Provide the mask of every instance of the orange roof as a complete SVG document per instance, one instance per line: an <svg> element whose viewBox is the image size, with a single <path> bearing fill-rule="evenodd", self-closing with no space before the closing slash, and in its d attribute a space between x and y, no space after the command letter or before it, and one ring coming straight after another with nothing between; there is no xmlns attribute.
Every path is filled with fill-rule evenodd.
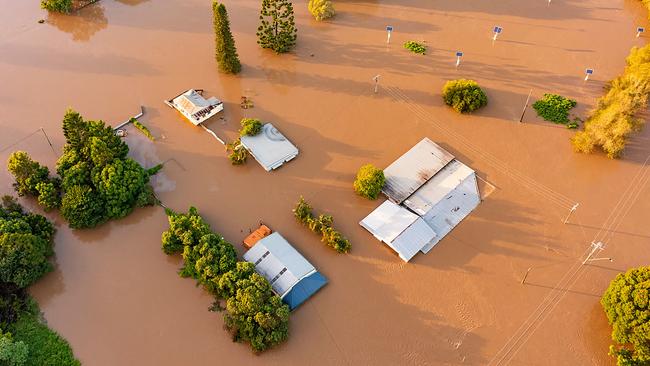
<svg viewBox="0 0 650 366"><path fill-rule="evenodd" d="M249 249L253 247L258 241L272 233L271 229L269 228L265 225L261 225L261 226L244 239L243 242L244 246Z"/></svg>

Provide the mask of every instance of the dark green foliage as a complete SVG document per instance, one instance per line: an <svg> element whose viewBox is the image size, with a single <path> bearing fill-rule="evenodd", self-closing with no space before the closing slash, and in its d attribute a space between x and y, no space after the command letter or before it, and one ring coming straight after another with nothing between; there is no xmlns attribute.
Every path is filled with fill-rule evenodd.
<svg viewBox="0 0 650 366"><path fill-rule="evenodd" d="M532 107L535 109L538 115L546 120L559 124L570 124L569 115L570 110L576 106L577 102L574 100L555 94L544 94L543 98L535 102Z"/></svg>
<svg viewBox="0 0 650 366"><path fill-rule="evenodd" d="M141 123L136 119L131 117L131 121L136 128L141 132L149 139L152 141L156 141L154 137L146 126Z"/></svg>
<svg viewBox="0 0 650 366"><path fill-rule="evenodd" d="M25 309L28 296L26 289L20 288L16 285L11 283L0 282L0 329L7 329L8 326L16 322L22 311Z"/></svg>
<svg viewBox="0 0 650 366"><path fill-rule="evenodd" d="M442 92L443 99L446 104L450 106L456 111L460 113L470 113L486 105L488 101L487 95L484 92L474 80L459 79L457 80L448 81L444 86Z"/></svg>
<svg viewBox="0 0 650 366"><path fill-rule="evenodd" d="M285 53L291 50L295 46L297 37L297 30L295 26L294 12L292 3L288 0L262 0L262 6L260 14L260 25L257 30L258 44L263 48L271 49L278 53Z"/></svg>
<svg viewBox="0 0 650 366"><path fill-rule="evenodd" d="M213 0L212 9L213 7L213 22L215 34L215 54L218 65L221 72L235 74L239 73L241 70L241 64L237 52L233 36L230 30L230 25L226 8L224 5L215 0Z"/></svg>
<svg viewBox="0 0 650 366"><path fill-rule="evenodd" d="M238 139L230 143L226 144L225 148L232 165L241 165L245 163L248 156L248 152L245 147L241 144L241 140Z"/></svg>
<svg viewBox="0 0 650 366"><path fill-rule="evenodd" d="M72 9L72 0L41 0L41 8L50 11L65 13L69 13Z"/></svg>
<svg viewBox="0 0 650 366"><path fill-rule="evenodd" d="M321 240L339 253L348 253L351 248L351 243L339 232L333 228L333 216L320 214L317 218L312 214L312 207L305 201L303 197L301 197L293 210L294 215L297 220L314 232L322 236Z"/></svg>
<svg viewBox="0 0 650 366"><path fill-rule="evenodd" d="M370 164L368 164L361 167L353 184L354 189L357 194L369 199L376 199L383 188L385 181L385 177L383 171Z"/></svg>
<svg viewBox="0 0 650 366"><path fill-rule="evenodd" d="M108 220L125 217L136 207L156 204L154 191L148 183L150 176L159 171L162 165L147 170L143 169L138 163L127 157L129 148L114 132L112 128L101 121L84 121L80 114L69 109L65 115L63 121L63 131L66 141L62 155L57 162L57 172L61 178L50 178L48 169L31 160L25 152L15 152L9 160L9 168L16 180L16 188L20 194L30 194L38 197L38 201L46 210L59 207L62 215L68 222L71 227L76 229L93 227Z"/></svg>
<svg viewBox="0 0 650 366"><path fill-rule="evenodd" d="M404 48L409 50L414 53L423 55L426 54L426 46L415 41L408 41L404 43Z"/></svg>
<svg viewBox="0 0 650 366"><path fill-rule="evenodd" d="M618 366L639 366L650 365L650 266L631 269L624 273L620 273L610 284L602 298L601 302L609 321L613 328L612 333L612 339L618 344L610 346L610 354L617 358Z"/></svg>
<svg viewBox="0 0 650 366"><path fill-rule="evenodd" d="M8 198L3 198L3 202L0 206L0 282L7 285L12 284L20 288L25 288L53 269L49 259L53 254L53 244L52 239L54 232L53 226L44 217L24 212L16 202Z"/></svg>
<svg viewBox="0 0 650 366"><path fill-rule="evenodd" d="M240 123L241 127L239 131L240 136L254 136L260 133L263 125L259 119L247 118L243 118Z"/></svg>
<svg viewBox="0 0 650 366"><path fill-rule="evenodd" d="M269 282L263 277L255 272L253 263L238 262L236 268L223 275L219 281L218 293L226 299L224 319L225 325L233 336L233 341L245 341L250 342L252 349L258 353L283 342L288 339L290 310L272 290Z"/></svg>
<svg viewBox="0 0 650 366"><path fill-rule="evenodd" d="M288 333L289 308L272 291L269 282L255 272L253 263L237 262L234 247L219 235L211 231L210 227L201 217L195 208L191 207L186 215L166 210L169 217L170 228L162 234L163 251L168 254L183 252L184 265L178 274L184 277L191 277L216 297L212 310L223 310L219 300L225 300L224 323L233 335L233 340L250 342L253 351L262 351L287 339Z"/></svg>
<svg viewBox="0 0 650 366"><path fill-rule="evenodd" d="M23 341L16 341L15 342L10 332L3 333L1 328L0 331L0 365L11 366L22 366L27 362L28 352L28 347Z"/></svg>

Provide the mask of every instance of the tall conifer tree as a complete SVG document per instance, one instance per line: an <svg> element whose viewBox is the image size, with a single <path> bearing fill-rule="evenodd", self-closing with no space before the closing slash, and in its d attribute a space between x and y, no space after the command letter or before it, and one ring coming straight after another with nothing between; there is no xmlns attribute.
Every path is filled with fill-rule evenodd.
<svg viewBox="0 0 650 366"><path fill-rule="evenodd" d="M263 0L260 15L260 25L257 32L258 42L262 48L269 48L278 53L284 53L289 51L295 46L297 37L297 30L295 24L293 5L289 0Z"/></svg>
<svg viewBox="0 0 650 366"><path fill-rule="evenodd" d="M227 11L224 5L215 0L213 2L213 16L215 36L215 55L220 72L235 74L241 72L241 67L234 41L230 28Z"/></svg>

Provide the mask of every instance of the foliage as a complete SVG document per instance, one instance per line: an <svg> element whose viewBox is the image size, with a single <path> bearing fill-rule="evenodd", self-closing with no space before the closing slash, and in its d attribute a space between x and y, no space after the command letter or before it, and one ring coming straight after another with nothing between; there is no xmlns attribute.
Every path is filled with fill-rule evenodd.
<svg viewBox="0 0 650 366"><path fill-rule="evenodd" d="M152 187L148 184L150 176L158 172L161 166L146 170L135 161L127 157L130 148L114 133L113 128L100 121L85 121L79 113L68 110L63 119L63 131L66 141L62 155L57 162L57 172L60 178L49 178L49 170L34 161L24 152L16 152L9 158L8 168L16 180L15 186L19 194L27 194L39 197L38 201L46 210L58 207L71 228L86 228L93 227L108 220L125 217L136 207L155 204L156 201ZM134 120L134 125L140 129L139 122ZM143 132L148 130L142 125Z"/></svg>
<svg viewBox="0 0 650 366"><path fill-rule="evenodd" d="M532 106L540 117L544 118L544 120L553 122L559 124L566 124L564 125L570 124L569 115L570 110L576 106L577 102L574 100L555 94L544 94L543 98L535 102Z"/></svg>
<svg viewBox="0 0 650 366"><path fill-rule="evenodd" d="M603 296L601 302L610 323L613 327L612 338L618 345L610 347L610 354L616 357L619 366L638 365L650 365L650 266L631 269L624 273L620 273L610 284Z"/></svg>
<svg viewBox="0 0 650 366"><path fill-rule="evenodd" d="M645 122L638 116L647 107L650 94L650 44L640 48L633 48L627 59L627 66L623 74L610 82L606 95L600 98L597 105L585 122L583 131L579 131L571 140L574 150L583 153L592 153L596 147L601 149L611 158L617 158L621 156L631 134L640 130Z"/></svg>
<svg viewBox="0 0 650 366"><path fill-rule="evenodd" d="M289 309L273 291L268 280L256 273L254 265L246 262L237 262L234 247L221 236L211 231L210 227L201 217L195 207L191 207L186 215L167 211L171 228L162 234L163 251L168 254L183 252L184 264L179 273L182 277L192 277L208 291L215 296L215 304L212 309L221 310L220 299L225 300L224 325L232 333L234 341L248 341L255 352L262 351L280 343L288 338Z"/></svg>
<svg viewBox="0 0 650 366"><path fill-rule="evenodd" d="M325 243L340 253L348 253L351 248L351 243L339 232L333 228L333 217L329 215L324 215L322 214L317 217L313 216L312 207L301 197L293 210L294 216L297 220L314 232L322 236L321 241Z"/></svg>
<svg viewBox="0 0 650 366"><path fill-rule="evenodd" d="M0 210L0 283L13 284L21 288L27 287L52 269L49 259L53 254L53 241L54 227L44 217L24 212L20 206L13 200L4 198Z"/></svg>
<svg viewBox="0 0 650 366"><path fill-rule="evenodd" d="M50 11L65 13L69 13L72 9L73 4L71 0L41 0L41 8Z"/></svg>
<svg viewBox="0 0 650 366"><path fill-rule="evenodd" d="M243 118L240 123L242 128L239 130L240 136L254 136L260 133L263 125L259 119L247 118Z"/></svg>
<svg viewBox="0 0 650 366"><path fill-rule="evenodd" d="M263 277L255 272L253 263L238 262L236 268L223 275L219 282L218 292L227 299L224 316L224 323L233 336L233 341L246 341L250 343L253 350L259 352L281 343L288 339L290 310L288 306L282 303L281 299L273 293L270 283Z"/></svg>
<svg viewBox="0 0 650 366"><path fill-rule="evenodd" d="M309 0L308 5L308 10L317 21L321 21L333 17L336 13L331 1L329 0Z"/></svg>
<svg viewBox="0 0 650 366"><path fill-rule="evenodd" d="M370 164L368 164L361 167L353 184L354 189L356 193L366 198L373 200L377 198L385 183L385 177L383 171Z"/></svg>
<svg viewBox="0 0 650 366"><path fill-rule="evenodd" d="M442 94L444 102L456 111L460 113L470 113L486 105L488 101L487 95L484 92L474 80L459 79L446 82L442 90Z"/></svg>
<svg viewBox="0 0 650 366"><path fill-rule="evenodd" d="M0 364L8 366L21 366L26 363L28 354L28 347L23 341L14 341L11 333L3 333L1 328L0 330Z"/></svg>
<svg viewBox="0 0 650 366"><path fill-rule="evenodd" d="M131 121L135 127L145 135L149 140L154 141L156 141L154 137L151 133L148 128L136 119L131 117Z"/></svg>
<svg viewBox="0 0 650 366"><path fill-rule="evenodd" d="M258 43L262 48L271 49L278 53L286 53L295 46L297 37L297 30L295 26L294 12L292 3L288 0L262 0L262 5L260 13L260 24L257 30Z"/></svg>
<svg viewBox="0 0 650 366"><path fill-rule="evenodd" d="M15 342L22 342L28 347L28 356L25 365L28 366L54 365L59 366L80 366L80 362L75 359L71 348L68 342L48 327L40 318L40 311L35 301L31 300L27 302L28 310L23 312L17 322L13 324L10 328L13 338Z"/></svg>
<svg viewBox="0 0 650 366"><path fill-rule="evenodd" d="M226 144L226 152L228 153L228 157L232 164L233 165L241 165L245 163L248 157L248 153L245 147L241 144L241 140L238 139L230 143Z"/></svg>
<svg viewBox="0 0 650 366"><path fill-rule="evenodd" d="M20 288L16 285L11 283L0 282L0 328L5 329L11 324L17 321L18 317L24 309L28 296L26 289Z"/></svg>
<svg viewBox="0 0 650 366"><path fill-rule="evenodd" d="M425 55L426 53L426 46L415 41L408 41L404 43L404 48L409 50L414 53L419 54Z"/></svg>
<svg viewBox="0 0 650 366"><path fill-rule="evenodd" d="M237 52L233 36L230 30L230 25L226 8L223 4L218 2L217 0L213 0L212 6L213 12L213 23L215 35L215 55L218 65L220 71L225 73L236 74L241 71L241 64Z"/></svg>

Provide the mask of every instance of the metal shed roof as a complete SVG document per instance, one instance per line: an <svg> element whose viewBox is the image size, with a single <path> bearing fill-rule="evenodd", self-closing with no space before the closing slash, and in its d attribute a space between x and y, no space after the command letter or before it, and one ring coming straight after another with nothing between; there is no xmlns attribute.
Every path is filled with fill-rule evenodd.
<svg viewBox="0 0 650 366"><path fill-rule="evenodd" d="M252 136L241 136L241 143L262 166L267 171L275 169L294 158L298 155L299 151L291 142L270 123L263 124L262 130L258 135Z"/></svg>
<svg viewBox="0 0 650 366"><path fill-rule="evenodd" d="M419 251L433 241L436 236L434 231L424 220L405 208L392 202L387 200L385 201L365 218L359 224L365 228L375 236L376 238L390 246L404 261L408 261Z"/></svg>
<svg viewBox="0 0 650 366"><path fill-rule="evenodd" d="M313 272L313 273L302 279L284 296L283 301L288 304L291 310L295 309L320 289L328 283L327 279L318 272Z"/></svg>
<svg viewBox="0 0 650 366"><path fill-rule="evenodd" d="M401 203L429 180L452 160L454 156L436 144L428 138L424 138L408 151L384 170L386 181L382 192L392 201L396 203Z"/></svg>
<svg viewBox="0 0 650 366"><path fill-rule="evenodd" d="M249 250L243 255L244 259L249 262L254 263L258 272L269 280L273 288L280 297L284 297L301 279L316 271L313 265L310 263L283 238L279 233L276 232L260 240Z"/></svg>

